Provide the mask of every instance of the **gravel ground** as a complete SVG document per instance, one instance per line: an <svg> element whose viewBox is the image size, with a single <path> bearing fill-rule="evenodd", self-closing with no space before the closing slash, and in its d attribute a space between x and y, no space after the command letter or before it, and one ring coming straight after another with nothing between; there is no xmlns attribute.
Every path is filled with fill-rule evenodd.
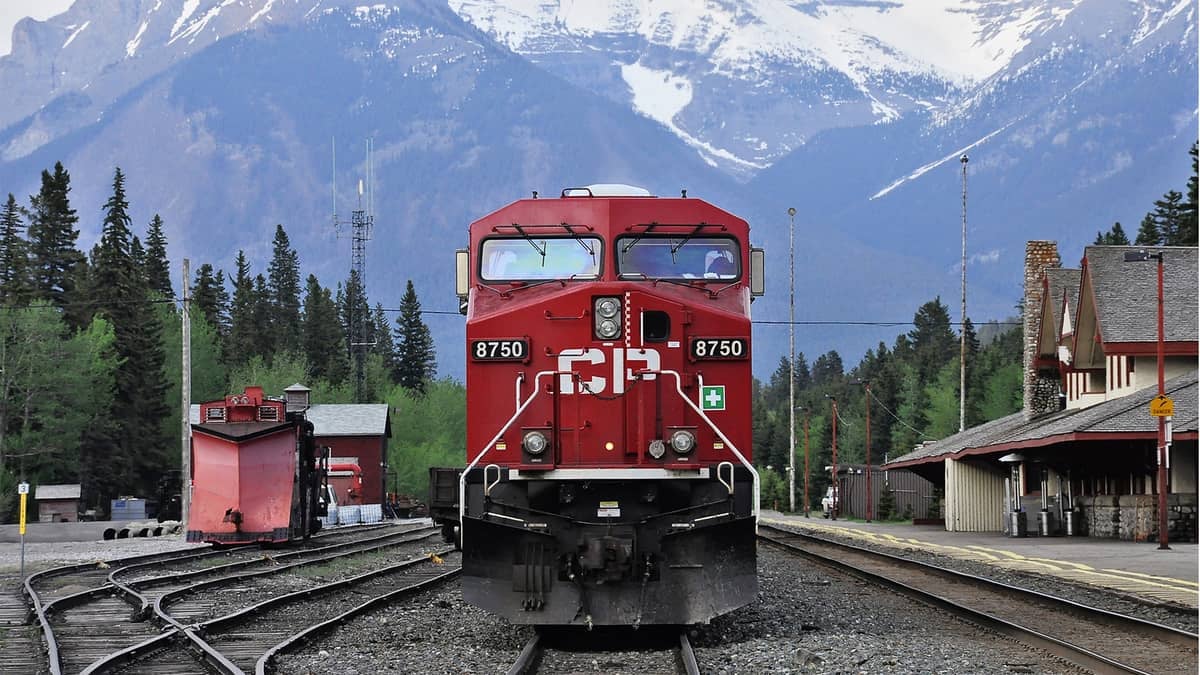
<svg viewBox="0 0 1200 675"><path fill-rule="evenodd" d="M203 547L208 545L184 542L182 535L167 535L158 537L134 538L107 541L63 542L30 542L25 544L25 564L27 573L51 567L164 552L179 549ZM16 578L19 572L21 544L5 543L0 545L0 578Z"/></svg>
<svg viewBox="0 0 1200 675"><path fill-rule="evenodd" d="M1065 579L1021 572L987 564L945 556L914 548L901 548L871 544L859 538L841 537L822 531L817 536L893 555L999 581L1011 585L1070 600L1077 603L1143 619L1195 633L1198 628L1198 615L1195 609L1172 606L1120 593L1114 590L1074 583ZM803 532L804 528L783 528Z"/></svg>
<svg viewBox="0 0 1200 675"><path fill-rule="evenodd" d="M1068 665L899 596L831 572L773 548L763 546L759 558L760 588L757 602L696 629L692 639L702 670L707 673L1053 673L1076 672ZM512 625L464 603L456 584L359 618L302 651L281 657L279 672L349 674L382 672L403 673L503 673L515 659L532 629ZM624 651L572 662L572 672L661 673L662 655Z"/></svg>

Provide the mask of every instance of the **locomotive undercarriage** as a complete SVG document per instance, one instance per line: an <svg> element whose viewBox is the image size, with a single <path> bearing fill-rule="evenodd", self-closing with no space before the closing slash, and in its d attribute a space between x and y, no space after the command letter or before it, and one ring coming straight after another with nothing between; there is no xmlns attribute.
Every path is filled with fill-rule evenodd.
<svg viewBox="0 0 1200 675"><path fill-rule="evenodd" d="M592 625L697 624L751 602L757 591L751 473L742 469L712 467L690 478L556 481L523 478L511 479L508 471L492 472L485 494L484 471L474 471L467 478L468 501L462 532L466 545L461 584L465 600L517 623L545 625Z"/></svg>

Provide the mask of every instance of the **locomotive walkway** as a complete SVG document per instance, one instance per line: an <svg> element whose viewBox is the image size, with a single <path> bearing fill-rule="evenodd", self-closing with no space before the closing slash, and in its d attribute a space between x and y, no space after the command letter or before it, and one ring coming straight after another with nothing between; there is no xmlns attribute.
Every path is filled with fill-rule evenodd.
<svg viewBox="0 0 1200 675"><path fill-rule="evenodd" d="M1107 589L1157 602L1166 602L1193 608L1200 607L1197 556L1200 549L1197 544L1172 543L1169 551L1159 551L1156 543L1123 541L1082 537L1007 537L997 533L971 533L947 532L940 526L917 526L894 523L870 523L824 519L818 510L809 517L763 510L761 517L764 523L800 528L820 534L844 536L868 544L899 549L913 549L993 565L1006 569L1053 577Z"/></svg>

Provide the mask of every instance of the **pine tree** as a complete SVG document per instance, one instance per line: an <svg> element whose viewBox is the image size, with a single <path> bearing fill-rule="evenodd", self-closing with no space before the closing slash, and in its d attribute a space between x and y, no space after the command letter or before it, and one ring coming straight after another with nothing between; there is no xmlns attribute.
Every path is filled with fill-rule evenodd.
<svg viewBox="0 0 1200 675"><path fill-rule="evenodd" d="M816 358L812 367L812 384L817 387L830 387L840 385L844 377L844 367L842 359L836 350L832 350Z"/></svg>
<svg viewBox="0 0 1200 675"><path fill-rule="evenodd" d="M302 351L310 365L312 378L323 379L335 385L345 382L349 368L343 335L338 323L337 310L329 289L321 287L317 278L311 274L307 277L302 326Z"/></svg>
<svg viewBox="0 0 1200 675"><path fill-rule="evenodd" d="M1108 233L1102 233L1098 232L1093 245L1129 245L1129 240L1120 223L1116 221Z"/></svg>
<svg viewBox="0 0 1200 675"><path fill-rule="evenodd" d="M224 323L223 318L225 311L221 301L221 294L223 290L223 284L214 277L212 265L208 263L202 263L195 273L195 280L192 285L190 301L195 309L193 310L203 315L207 323L221 334L220 328Z"/></svg>
<svg viewBox="0 0 1200 675"><path fill-rule="evenodd" d="M1192 161L1192 172L1188 179L1186 189L1186 200L1183 204L1183 226L1179 235L1180 245L1193 246L1198 245L1198 221L1197 194L1200 165L1198 161L1198 144L1194 142L1189 151Z"/></svg>
<svg viewBox="0 0 1200 675"><path fill-rule="evenodd" d="M243 251L239 250L236 260L236 272L232 302L230 309L230 329L229 338L226 342L225 362L233 368L244 363L255 355L263 355L263 335L268 326L257 324L259 298L255 288L255 281L248 262Z"/></svg>
<svg viewBox="0 0 1200 675"><path fill-rule="evenodd" d="M9 193L8 198L0 214L0 303L7 305L23 305L28 301L30 290L28 276L27 243L22 235L24 229L19 208L13 194Z"/></svg>
<svg viewBox="0 0 1200 675"><path fill-rule="evenodd" d="M166 247L167 243L163 228L163 222L158 214L155 214L149 224L147 232L146 247L145 276L150 289L166 299L174 299L173 289L170 277L170 270Z"/></svg>
<svg viewBox="0 0 1200 675"><path fill-rule="evenodd" d="M396 363L396 349L389 323L384 311L382 304L377 303L373 314L372 339L373 343L372 352L380 357L390 377L394 374Z"/></svg>
<svg viewBox="0 0 1200 675"><path fill-rule="evenodd" d="M1162 240L1162 236L1157 223L1152 214L1147 214L1142 221L1136 238L1134 244L1140 246L1152 246L1160 244Z"/></svg>
<svg viewBox="0 0 1200 675"><path fill-rule="evenodd" d="M145 266L146 264L146 253L139 238L135 235L131 240L130 253L132 263L135 274L136 283L143 286L146 282Z"/></svg>
<svg viewBox="0 0 1200 675"><path fill-rule="evenodd" d="M420 305L412 281L408 280L406 290L400 305L400 314L396 321L397 327L395 332L397 361L396 379L398 383L407 389L423 394L426 388L426 382L436 376L436 355L430 331L420 316Z"/></svg>
<svg viewBox="0 0 1200 675"><path fill-rule="evenodd" d="M911 359L922 387L936 378L939 371L946 361L958 352L958 338L951 329L948 309L938 297L921 306L913 318L914 327L907 335L912 349Z"/></svg>
<svg viewBox="0 0 1200 675"><path fill-rule="evenodd" d="M1156 200L1154 204L1155 208L1151 214L1154 219L1161 237L1161 244L1171 246L1180 245L1181 237L1186 235L1185 215L1182 201L1184 196L1178 191L1170 190L1160 200Z"/></svg>
<svg viewBox="0 0 1200 675"><path fill-rule="evenodd" d="M83 260L83 254L75 247L79 232L74 226L79 221L76 212L69 203L70 176L60 162L55 164L54 174L43 170L39 194L31 198L31 216L29 227L30 261L34 291L38 299L47 300L59 306L67 304L74 288L73 268Z"/></svg>
<svg viewBox="0 0 1200 675"><path fill-rule="evenodd" d="M268 284L273 315L271 323L274 335L274 346L276 350L294 350L300 348L301 336L301 296L299 262L298 254L291 249L288 237L281 224L276 227L273 246L273 256L268 268Z"/></svg>
<svg viewBox="0 0 1200 675"><path fill-rule="evenodd" d="M255 330L253 337L254 354L261 356L266 363L270 364L274 355L277 351L276 345L270 330L273 311L271 300L271 294L265 277L260 273L254 279L251 316L251 325Z"/></svg>

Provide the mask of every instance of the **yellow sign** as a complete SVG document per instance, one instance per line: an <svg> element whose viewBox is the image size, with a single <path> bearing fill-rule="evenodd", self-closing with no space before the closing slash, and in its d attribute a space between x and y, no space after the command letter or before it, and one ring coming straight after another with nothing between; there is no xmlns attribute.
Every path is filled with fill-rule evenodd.
<svg viewBox="0 0 1200 675"><path fill-rule="evenodd" d="M1164 395L1160 395L1151 400L1149 408L1151 416L1160 417L1170 417L1174 415L1174 403L1172 399Z"/></svg>
<svg viewBox="0 0 1200 675"><path fill-rule="evenodd" d="M19 518L19 534L23 536L26 532L26 515L27 493L20 493Z"/></svg>

